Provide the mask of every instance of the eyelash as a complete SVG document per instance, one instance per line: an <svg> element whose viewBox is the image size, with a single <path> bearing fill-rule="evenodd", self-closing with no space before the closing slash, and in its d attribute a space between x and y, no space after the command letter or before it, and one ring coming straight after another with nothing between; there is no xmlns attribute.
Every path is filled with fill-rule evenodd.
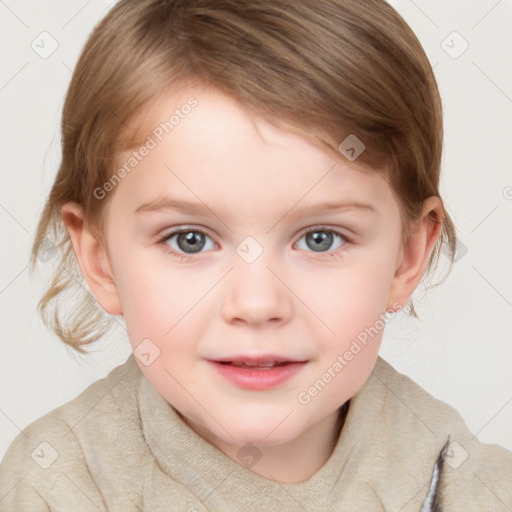
<svg viewBox="0 0 512 512"><path fill-rule="evenodd" d="M347 244L351 244L353 240L342 233L327 226L323 226L319 225L309 229L301 233L299 240L303 237L311 233L319 231L324 231L333 233L341 237L344 241L343 245L336 249L322 253L322 252L315 253L322 259L325 258L334 258L341 257L340 251L342 252ZM189 228L185 229L179 229L166 234L156 242L162 246L163 250L177 257L183 262L195 259L193 255L178 252L168 246L166 242L174 236L183 233L195 232L211 238L208 234L200 229L194 228ZM307 251L311 253L315 251Z"/></svg>

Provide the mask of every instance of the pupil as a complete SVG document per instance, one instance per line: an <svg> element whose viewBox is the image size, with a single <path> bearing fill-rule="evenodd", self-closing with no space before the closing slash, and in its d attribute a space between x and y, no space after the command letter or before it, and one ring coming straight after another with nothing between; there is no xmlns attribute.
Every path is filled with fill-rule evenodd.
<svg viewBox="0 0 512 512"><path fill-rule="evenodd" d="M184 252L198 252L203 248L204 244L204 237L201 233L191 232L181 233L178 238L178 244ZM190 251L186 250L191 249Z"/></svg>
<svg viewBox="0 0 512 512"><path fill-rule="evenodd" d="M308 243L311 239L313 242L312 246L309 247L316 252L320 252L327 249L331 246L332 242L332 234L328 232L324 231L314 232L309 234L307 238L308 238Z"/></svg>

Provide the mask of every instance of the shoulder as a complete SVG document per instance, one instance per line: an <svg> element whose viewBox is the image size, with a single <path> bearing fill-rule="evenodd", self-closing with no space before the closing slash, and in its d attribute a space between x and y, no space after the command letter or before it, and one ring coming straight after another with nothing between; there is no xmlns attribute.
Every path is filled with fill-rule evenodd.
<svg viewBox="0 0 512 512"><path fill-rule="evenodd" d="M440 400L435 398L411 379L395 370L389 363L379 358L374 371L374 378L378 379L386 396L386 403L389 409L386 419L387 427L391 429L399 429L400 435L394 437L388 448L395 456L399 451L407 453L410 460L421 465L429 461L431 468L448 438L449 444L444 459L440 483L440 495L444 512L459 510L512 510L512 453L499 445L482 443L468 428L460 414L452 407Z"/></svg>
<svg viewBox="0 0 512 512"><path fill-rule="evenodd" d="M30 424L11 443L0 466L0 502L2 510L49 510L49 504L53 508L65 510L71 498L77 505L73 510L90 510L91 500L99 510L104 510L102 497L95 480L95 472L101 471L102 457L112 450L113 438L122 432L129 440L138 416L137 393L141 373L131 355L125 363L113 369L106 377L95 382L74 399L48 413Z"/></svg>

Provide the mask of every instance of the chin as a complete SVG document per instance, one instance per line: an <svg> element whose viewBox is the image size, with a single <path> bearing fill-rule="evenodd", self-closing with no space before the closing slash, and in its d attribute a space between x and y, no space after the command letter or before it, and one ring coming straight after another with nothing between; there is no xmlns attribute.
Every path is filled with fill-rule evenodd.
<svg viewBox="0 0 512 512"><path fill-rule="evenodd" d="M216 422L209 417L196 417L192 420L189 416L187 423L200 435L211 442L213 436L228 444L236 446L243 446L249 443L261 446L273 446L282 445L294 440L305 432L311 425L298 422L296 415L293 411L279 407L278 410L258 407L254 408L246 408L240 407L222 414L218 409L215 415Z"/></svg>

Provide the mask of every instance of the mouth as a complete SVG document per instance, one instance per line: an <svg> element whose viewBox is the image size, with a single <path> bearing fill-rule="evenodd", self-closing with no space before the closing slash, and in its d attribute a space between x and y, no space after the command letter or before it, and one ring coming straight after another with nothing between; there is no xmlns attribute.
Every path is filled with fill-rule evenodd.
<svg viewBox="0 0 512 512"><path fill-rule="evenodd" d="M307 360L299 360L278 356L264 356L258 357L238 356L236 357L213 360L209 360L219 375L232 384L240 388L254 390L264 390L278 387L299 373L307 363Z"/></svg>
<svg viewBox="0 0 512 512"><path fill-rule="evenodd" d="M228 361L226 362L219 362L219 364L227 365L231 365L241 369L262 370L264 371L274 369L274 368L296 363L289 361L280 362L276 361L270 361L258 363L249 362L245 361Z"/></svg>
<svg viewBox="0 0 512 512"><path fill-rule="evenodd" d="M222 358L212 361L224 365L231 365L239 368L256 369L260 369L264 370L286 365L307 362L306 360L292 358L278 355L272 355L248 356L241 355L243 356L234 356L230 358Z"/></svg>

